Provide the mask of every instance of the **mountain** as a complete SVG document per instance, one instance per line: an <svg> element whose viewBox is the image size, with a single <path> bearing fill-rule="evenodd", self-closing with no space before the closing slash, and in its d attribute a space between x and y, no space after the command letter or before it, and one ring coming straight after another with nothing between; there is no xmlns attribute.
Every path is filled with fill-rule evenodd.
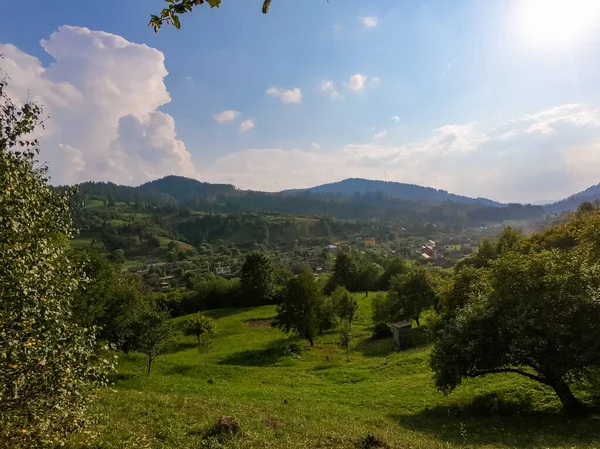
<svg viewBox="0 0 600 449"><path fill-rule="evenodd" d="M570 196L563 200L544 206L545 210L550 213L561 213L576 210L581 203L586 202L594 202L600 199L600 184L589 187L589 188L583 191Z"/></svg>
<svg viewBox="0 0 600 449"><path fill-rule="evenodd" d="M229 184L212 184L180 176L170 175L157 180L151 181L140 186L137 189L142 192L149 192L165 194L183 203L188 203L200 198L204 199L209 198L215 198L219 195L226 194L233 194L237 191L234 186Z"/></svg>
<svg viewBox="0 0 600 449"><path fill-rule="evenodd" d="M501 203L484 198L472 198L453 194L443 190L411 184L395 182L372 180L357 178L350 178L341 181L317 186L307 189L286 191L290 193L308 192L317 194L338 195L349 197L358 195L373 194L379 193L394 198L413 201L430 201L439 202L450 201L463 204L478 204L490 207L498 207L502 205Z"/></svg>

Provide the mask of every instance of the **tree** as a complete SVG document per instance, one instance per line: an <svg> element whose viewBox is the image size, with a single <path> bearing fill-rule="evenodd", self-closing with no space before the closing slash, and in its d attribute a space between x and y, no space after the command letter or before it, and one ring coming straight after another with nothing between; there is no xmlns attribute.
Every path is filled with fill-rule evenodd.
<svg viewBox="0 0 600 449"><path fill-rule="evenodd" d="M212 8L220 6L222 0L164 0L168 3L168 7L163 9L158 15L151 15L149 26L153 27L156 33L160 29L163 24L173 25L177 29L181 28L180 15L191 12L196 7L207 3ZM270 8L271 0L263 0L262 10L263 14L267 14Z"/></svg>
<svg viewBox="0 0 600 449"><path fill-rule="evenodd" d="M351 331L352 331L351 323L343 319L340 335L340 339L338 344L340 348L346 352L347 363L350 361L349 356L349 350L352 343L352 335Z"/></svg>
<svg viewBox="0 0 600 449"><path fill-rule="evenodd" d="M414 319L419 327L420 323L420 315L422 311L434 306L437 301L437 296L430 279L426 270L422 268L413 268L405 274L393 277L390 283L390 290L388 295L389 309L392 315L392 320L395 321L402 319Z"/></svg>
<svg viewBox="0 0 600 449"><path fill-rule="evenodd" d="M336 258L332 276L330 278L326 288L326 293L329 294L334 291L337 286L343 286L352 291L356 291L359 285L361 269L360 265L356 257L352 254L340 252Z"/></svg>
<svg viewBox="0 0 600 449"><path fill-rule="evenodd" d="M270 303L274 296L275 285L272 265L270 260L265 254L259 253L252 253L247 256L241 271L241 284L242 294L247 305L261 305Z"/></svg>
<svg viewBox="0 0 600 449"><path fill-rule="evenodd" d="M126 259L124 250L122 249L117 249L112 252L112 259L115 263L120 264L124 263Z"/></svg>
<svg viewBox="0 0 600 449"><path fill-rule="evenodd" d="M74 233L69 207L70 192L59 193L47 186L47 168L37 164L38 142L30 137L40 123L41 108L31 102L18 107L6 95L6 80L0 80L0 411L0 439L3 447L20 448L57 446L63 443L67 432L79 429L85 410L91 399L90 390L106 382L106 374L112 363L99 361L94 329L85 328L72 319L72 305L74 294L86 276L70 259L69 241Z"/></svg>
<svg viewBox="0 0 600 449"><path fill-rule="evenodd" d="M302 337L307 339L312 347L314 344L314 339L319 329L319 307L323 300L323 296L319 288L312 275L302 274L288 281L282 293L282 301L277 307L277 315L271 326L281 329L284 333L288 334L293 331Z"/></svg>
<svg viewBox="0 0 600 449"><path fill-rule="evenodd" d="M487 288L464 289L466 297L456 302L456 307L445 310L436 331L436 339L431 360L437 387L448 394L464 379L498 373L516 373L548 386L554 390L567 411L576 411L581 405L572 393L568 382L600 366L600 305L598 300L600 266L589 264L575 252L562 252L558 250L545 250L539 253L523 254L511 252L502 255L489 269L477 270L478 275L488 279L471 285L487 285Z"/></svg>
<svg viewBox="0 0 600 449"><path fill-rule="evenodd" d="M201 338L203 335L210 336L214 335L216 332L216 325L215 321L211 318L205 315L201 314L196 314L187 320L185 326L185 335L189 336L192 335L196 336L198 344L202 343L201 342Z"/></svg>
<svg viewBox="0 0 600 449"><path fill-rule="evenodd" d="M381 275L379 279L379 286L380 290L389 290L390 286L390 281L394 276L403 274L408 271L409 267L405 260L400 258L396 258L388 262L384 268L384 271Z"/></svg>
<svg viewBox="0 0 600 449"><path fill-rule="evenodd" d="M359 308L357 299L346 289L343 287L337 287L331 296L338 316L343 320L347 320L351 325L357 313Z"/></svg>
<svg viewBox="0 0 600 449"><path fill-rule="evenodd" d="M168 313L156 310L148 310L140 315L138 320L133 327L135 339L135 349L145 354L147 358L147 374L150 375L152 362L159 356L165 353L174 344L174 330L172 325L168 320Z"/></svg>

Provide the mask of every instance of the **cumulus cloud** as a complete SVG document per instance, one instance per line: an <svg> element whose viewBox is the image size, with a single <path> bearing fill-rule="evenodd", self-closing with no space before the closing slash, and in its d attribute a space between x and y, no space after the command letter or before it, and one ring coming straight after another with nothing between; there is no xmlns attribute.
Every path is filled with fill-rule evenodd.
<svg viewBox="0 0 600 449"><path fill-rule="evenodd" d="M350 144L339 147L321 148L319 152L296 149L254 149L222 157L204 171L203 176L215 181L230 182L243 187L274 191L290 188L308 187L349 177L359 177L413 183L441 188L457 193L475 196L479 195L503 201L534 201L544 198L561 198L600 182L597 168L600 163L600 110L589 108L583 105L569 105L542 111L507 122L487 131L482 131L472 124L448 125L433 130L428 136L402 145ZM530 132L533 125L543 131Z"/></svg>
<svg viewBox="0 0 600 449"><path fill-rule="evenodd" d="M196 176L196 171L184 143L177 139L174 120L170 115L157 111L159 107L171 101L164 82L167 73L162 52L144 45L136 44L114 34L77 27L62 26L46 40L41 40L41 46L55 61L45 67L40 60L9 44L0 44L0 53L5 57L0 63L3 71L11 76L8 94L17 101L24 101L29 98L43 105L45 114L50 117L41 137L41 159L48 161L54 183L73 183L93 179L135 184L169 174Z"/></svg>
<svg viewBox="0 0 600 449"><path fill-rule="evenodd" d="M351 90L357 92L363 91L367 86L367 85L372 88L378 86L381 81L379 77L373 77L369 78L366 76L359 73L351 76L345 84L346 87Z"/></svg>
<svg viewBox="0 0 600 449"><path fill-rule="evenodd" d="M280 99L284 104L295 103L301 103L302 99L302 94L300 88L294 88L289 90L285 90L278 87L271 87L265 92L271 96Z"/></svg>
<svg viewBox="0 0 600 449"><path fill-rule="evenodd" d="M213 118L218 122L222 124L225 123L230 122L236 119L240 114L240 112L235 110L226 110L218 114L213 115Z"/></svg>
<svg viewBox="0 0 600 449"><path fill-rule="evenodd" d="M239 126L239 131L244 132L248 131L254 128L255 126L254 121L250 119L243 121Z"/></svg>
<svg viewBox="0 0 600 449"><path fill-rule="evenodd" d="M364 17L360 17L359 19L362 24L365 28L373 28L377 26L378 22L378 21L377 17L373 16L366 16Z"/></svg>
<svg viewBox="0 0 600 449"><path fill-rule="evenodd" d="M354 91L361 91L364 89L366 82L367 77L361 74L355 74L350 77L348 82L346 83L346 87Z"/></svg>
<svg viewBox="0 0 600 449"><path fill-rule="evenodd" d="M397 123L401 122L400 121L400 117L396 115L397 116L393 116L389 118L394 122Z"/></svg>
<svg viewBox="0 0 600 449"><path fill-rule="evenodd" d="M329 94L332 99L338 98L340 94L339 93L336 88L334 82L330 80L323 80L319 85L319 90L322 92Z"/></svg>

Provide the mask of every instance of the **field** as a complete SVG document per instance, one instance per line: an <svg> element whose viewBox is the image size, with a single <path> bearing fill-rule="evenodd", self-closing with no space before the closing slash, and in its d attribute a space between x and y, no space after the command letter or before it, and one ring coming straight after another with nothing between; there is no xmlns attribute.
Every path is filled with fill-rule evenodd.
<svg viewBox="0 0 600 449"><path fill-rule="evenodd" d="M333 332L318 338L313 349L304 341L288 337L268 325L275 312L272 306L249 309L225 309L208 312L217 320L218 334L208 352L200 353L195 346L193 337L181 337L172 352L156 359L151 376L145 374L145 358L138 354L122 356L114 387L102 393L97 409L103 416L97 426L100 436L94 443L72 442L70 447L117 448L215 448L220 446L204 438L205 432L222 416L234 416L241 424L244 435L226 443L221 447L244 448L355 448L369 432L392 448L600 448L600 415L570 418L563 414L553 393L543 387L514 375L499 375L467 382L447 397L435 390L428 362L430 349L424 329L416 329L416 348L401 352L393 351L391 340L371 340L369 301L361 296L361 315L354 326L354 343L349 362L337 346L338 334ZM291 341L301 342L303 350L299 359L281 355L271 349ZM174 320L180 326L184 317Z"/></svg>

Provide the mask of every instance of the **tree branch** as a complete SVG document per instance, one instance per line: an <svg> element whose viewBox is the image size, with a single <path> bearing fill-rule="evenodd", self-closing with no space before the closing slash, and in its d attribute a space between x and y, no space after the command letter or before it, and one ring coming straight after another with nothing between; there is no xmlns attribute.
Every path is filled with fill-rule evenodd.
<svg viewBox="0 0 600 449"><path fill-rule="evenodd" d="M510 373L514 373L522 375L528 378L541 383L547 384L547 382L541 377L516 368L504 368L500 369L497 369L478 371L468 375L468 377L473 378L490 374Z"/></svg>

